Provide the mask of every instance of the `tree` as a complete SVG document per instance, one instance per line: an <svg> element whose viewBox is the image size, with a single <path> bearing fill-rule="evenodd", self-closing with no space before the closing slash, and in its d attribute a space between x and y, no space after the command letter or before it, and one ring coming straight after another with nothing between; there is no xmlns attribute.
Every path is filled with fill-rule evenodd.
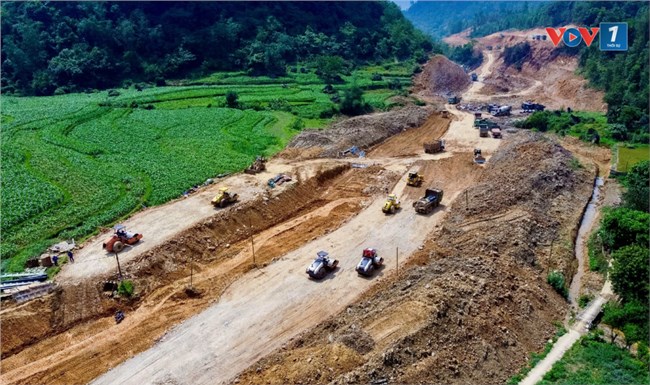
<svg viewBox="0 0 650 385"><path fill-rule="evenodd" d="M344 91L343 99L340 104L340 111L345 114L351 116L359 115L370 111L371 107L364 101L363 96L363 92L360 87L354 85Z"/></svg>
<svg viewBox="0 0 650 385"><path fill-rule="evenodd" d="M228 91L225 96L226 101L226 105L230 108L236 108L239 106L238 99L238 94L234 91Z"/></svg>
<svg viewBox="0 0 650 385"><path fill-rule="evenodd" d="M341 83L342 81L340 74L343 70L345 66L345 62L343 58L339 56L320 55L315 60L317 72L321 78L327 83Z"/></svg>
<svg viewBox="0 0 650 385"><path fill-rule="evenodd" d="M616 250L628 245L635 244L646 246L649 244L650 238L648 234L650 227L650 215L649 213L622 207L607 211L604 215L599 233L604 245L610 250Z"/></svg>
<svg viewBox="0 0 650 385"><path fill-rule="evenodd" d="M649 184L650 176L650 161L643 161L634 165L626 177L627 191L623 193L623 199L625 203L625 206L631 209L650 212L650 188Z"/></svg>
<svg viewBox="0 0 650 385"><path fill-rule="evenodd" d="M647 304L648 299L650 276L650 248L637 245L630 245L623 247L612 254L613 261L612 268L610 275L614 291L621 297L624 302L636 300Z"/></svg>

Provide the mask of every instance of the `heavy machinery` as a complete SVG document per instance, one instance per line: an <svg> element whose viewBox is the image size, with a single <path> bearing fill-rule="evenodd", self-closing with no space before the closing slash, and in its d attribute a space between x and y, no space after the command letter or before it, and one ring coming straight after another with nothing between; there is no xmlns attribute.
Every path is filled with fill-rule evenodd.
<svg viewBox="0 0 650 385"><path fill-rule="evenodd" d="M376 250L372 248L365 248L362 253L362 257L360 261L357 265L355 269L359 275L370 276L373 274L374 270L380 268L383 264L383 258L378 256Z"/></svg>
<svg viewBox="0 0 650 385"><path fill-rule="evenodd" d="M482 137L488 137L488 134L490 130L487 125L479 125L479 136Z"/></svg>
<svg viewBox="0 0 650 385"><path fill-rule="evenodd" d="M228 187L221 187L218 194L213 198L211 202L213 206L222 208L232 203L235 203L238 199L238 194L228 192Z"/></svg>
<svg viewBox="0 0 650 385"><path fill-rule="evenodd" d="M394 194L389 194L391 195L388 195L387 199L382 208L382 211L386 214L394 214L396 210L400 209L401 205L401 202L396 198L398 197Z"/></svg>
<svg viewBox="0 0 650 385"><path fill-rule="evenodd" d="M119 224L114 227L114 234L109 240L102 244L103 249L109 252L121 252L126 245L132 245L138 242L143 238L142 234L136 233L132 233L127 231L125 225Z"/></svg>
<svg viewBox="0 0 650 385"><path fill-rule="evenodd" d="M416 187L420 187L422 184L424 179L422 175L421 175L416 172L413 172L408 174L407 185L409 186Z"/></svg>
<svg viewBox="0 0 650 385"><path fill-rule="evenodd" d="M336 269L338 264L338 260L329 257L328 253L324 251L319 251L316 258L306 270L306 272L310 278L316 279L320 279L325 278L326 274Z"/></svg>
<svg viewBox="0 0 650 385"><path fill-rule="evenodd" d="M265 171L266 167L265 164L267 160L264 157L258 156L255 160L244 172L247 174L256 174Z"/></svg>
<svg viewBox="0 0 650 385"><path fill-rule="evenodd" d="M291 181L292 179L291 177L285 174L278 174L278 175L268 180L267 185L271 188L273 188L279 185L282 185L283 183Z"/></svg>
<svg viewBox="0 0 650 385"><path fill-rule="evenodd" d="M537 111L543 111L545 110L545 106L541 104L535 103L531 101L527 101L523 103L522 103L521 107L524 113L531 113Z"/></svg>
<svg viewBox="0 0 650 385"><path fill-rule="evenodd" d="M478 81L478 75L475 73L471 73L471 80L474 81Z"/></svg>
<svg viewBox="0 0 650 385"><path fill-rule="evenodd" d="M484 164L486 160L482 155L481 153L481 149L476 148L475 150L474 148L474 162L478 164Z"/></svg>
<svg viewBox="0 0 650 385"><path fill-rule="evenodd" d="M499 139L502 138L502 134L500 128L492 128L490 131L493 138Z"/></svg>
<svg viewBox="0 0 650 385"><path fill-rule="evenodd" d="M460 97L456 96L453 96L448 98L448 104L458 104L460 101Z"/></svg>
<svg viewBox="0 0 650 385"><path fill-rule="evenodd" d="M492 115L496 117L497 116L506 116L510 115L512 107L507 105L505 106L501 106L491 112Z"/></svg>
<svg viewBox="0 0 650 385"><path fill-rule="evenodd" d="M445 143L444 140L435 140L435 141L424 143L423 147L424 147L425 154L426 153L432 154L444 151L445 147Z"/></svg>
<svg viewBox="0 0 650 385"><path fill-rule="evenodd" d="M425 195L417 201L413 203L413 208L414 206L416 212L422 214L428 214L432 212L440 203L443 197L443 191L440 189L431 188L425 190Z"/></svg>

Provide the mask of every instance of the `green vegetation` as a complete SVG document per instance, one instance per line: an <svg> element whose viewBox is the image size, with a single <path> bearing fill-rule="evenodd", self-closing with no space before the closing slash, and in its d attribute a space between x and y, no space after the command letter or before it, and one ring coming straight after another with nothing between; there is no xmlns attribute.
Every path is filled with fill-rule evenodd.
<svg viewBox="0 0 650 385"><path fill-rule="evenodd" d="M506 66L515 66L516 69L520 71L524 62L529 58L531 47L528 42L522 42L524 43L519 43L513 46L507 47L504 50L503 56Z"/></svg>
<svg viewBox="0 0 650 385"><path fill-rule="evenodd" d="M603 274L607 272L609 264L608 263L607 257L603 252L603 245L598 232L593 232L588 241L589 267L591 271L595 271Z"/></svg>
<svg viewBox="0 0 650 385"><path fill-rule="evenodd" d="M617 147L617 165L616 167L617 171L625 173L629 172L633 165L645 160L650 160L650 146L624 146L622 145Z"/></svg>
<svg viewBox="0 0 650 385"><path fill-rule="evenodd" d="M600 341L597 336L591 334L584 337L570 349L565 354L544 377L539 385L562 384L604 384L646 384L650 382L647 363L633 357L628 351L611 344Z"/></svg>
<svg viewBox="0 0 650 385"><path fill-rule="evenodd" d="M528 129L536 129L542 132L551 131L563 136L568 135L576 137L585 141L610 145L615 143L611 130L611 125L607 123L607 119L603 114L592 112L572 112L570 113L562 111L539 111L534 113L524 120L515 122L516 127Z"/></svg>
<svg viewBox="0 0 650 385"><path fill-rule="evenodd" d="M124 280L119 283L118 288L118 294L121 296L129 298L133 296L134 290L134 285L132 281L130 280Z"/></svg>
<svg viewBox="0 0 650 385"><path fill-rule="evenodd" d="M619 302L607 304L604 309L603 322L622 330L629 345L637 341L647 341L650 336L649 326L650 272L650 251L648 247L650 240L650 216L648 202L650 195L648 188L649 161L637 163L625 177L623 181L628 188L623 197L624 206L605 211L598 234L603 246L610 254L613 262L609 273L614 291L620 298Z"/></svg>
<svg viewBox="0 0 650 385"><path fill-rule="evenodd" d="M240 71L267 79L285 76L293 64L324 60L336 67L355 68L361 65L420 58L434 48L430 39L414 28L393 2L268 2L2 2L2 94L16 93L22 95L49 95L121 86L143 81L163 85L170 79L205 76L216 71Z"/></svg>
<svg viewBox="0 0 650 385"><path fill-rule="evenodd" d="M565 328L560 325L556 325L557 329L556 333L550 342L546 343L542 352L538 353L534 352L530 354L530 358L527 365L521 369L519 373L509 379L507 383L509 385L515 385L519 384L534 367L547 356L550 351L557 340L567 332Z"/></svg>
<svg viewBox="0 0 650 385"><path fill-rule="evenodd" d="M312 69L292 72L278 79L250 77L241 72L219 73L197 80L185 82L186 86L166 87L116 89L104 92L43 97L2 97L3 115L7 118L1 140L2 182L0 230L4 239L0 247L3 270L21 271L26 260L60 239L76 238L78 242L87 236L142 207L160 204L179 196L187 189L219 174L241 171L258 155L269 156L281 150L290 139L302 129L324 127L342 106L332 101L335 96L344 96L348 89L355 89L368 106L378 110L387 110L396 104L389 99L402 91L390 88L393 83L410 84L410 71L415 62L409 61L359 69L341 77L345 83L334 86L329 94L323 92L324 85ZM382 81L371 81L372 73L382 73Z"/></svg>
<svg viewBox="0 0 650 385"><path fill-rule="evenodd" d="M551 285L557 292L565 298L568 298L568 291L566 287L565 277L563 276L562 272L554 270L548 273L547 278L547 283Z"/></svg>
<svg viewBox="0 0 650 385"><path fill-rule="evenodd" d="M473 43L469 43L461 46L450 47L446 49L445 53L450 59L471 69L477 68L483 61L483 54L479 49L475 49Z"/></svg>

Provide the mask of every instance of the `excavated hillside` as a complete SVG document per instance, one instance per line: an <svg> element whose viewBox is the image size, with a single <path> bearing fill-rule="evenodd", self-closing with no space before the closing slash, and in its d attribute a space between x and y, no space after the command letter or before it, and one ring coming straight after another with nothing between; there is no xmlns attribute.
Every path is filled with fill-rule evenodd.
<svg viewBox="0 0 650 385"><path fill-rule="evenodd" d="M572 154L555 141L538 134L523 132L511 136L489 162L479 180L456 200L441 225L432 232L423 248L411 257L406 268L397 275L380 282L344 311L291 341L286 346L256 363L233 382L241 384L278 383L373 383L377 384L396 383L423 384L440 383L503 383L523 366L530 351L539 351L555 331L554 322L559 321L567 309L567 302L546 283L546 274L551 269L557 269L570 276L575 269L572 246L584 205L588 202L596 169L589 165L578 165Z"/></svg>
<svg viewBox="0 0 650 385"><path fill-rule="evenodd" d="M470 86L471 81L467 73L458 65L441 55L435 55L423 68L422 73L417 76L414 83L413 93L421 93L426 97L439 96L446 97L449 95L459 95Z"/></svg>

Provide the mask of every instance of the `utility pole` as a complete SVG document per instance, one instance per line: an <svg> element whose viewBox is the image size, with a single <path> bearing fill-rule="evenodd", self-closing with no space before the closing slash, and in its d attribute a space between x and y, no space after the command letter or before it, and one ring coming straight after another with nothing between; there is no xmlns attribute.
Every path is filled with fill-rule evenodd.
<svg viewBox="0 0 650 385"><path fill-rule="evenodd" d="M465 190L466 204L466 210L470 209L469 208L468 201L468 190Z"/></svg>
<svg viewBox="0 0 650 385"><path fill-rule="evenodd" d="M191 256L190 258L190 289L193 289L193 284L192 286L193 278L193 261Z"/></svg>
<svg viewBox="0 0 650 385"><path fill-rule="evenodd" d="M115 256L117 263L118 270L119 276L120 281L121 281L123 277L120 264L119 261L118 253L119 252L115 251Z"/></svg>

